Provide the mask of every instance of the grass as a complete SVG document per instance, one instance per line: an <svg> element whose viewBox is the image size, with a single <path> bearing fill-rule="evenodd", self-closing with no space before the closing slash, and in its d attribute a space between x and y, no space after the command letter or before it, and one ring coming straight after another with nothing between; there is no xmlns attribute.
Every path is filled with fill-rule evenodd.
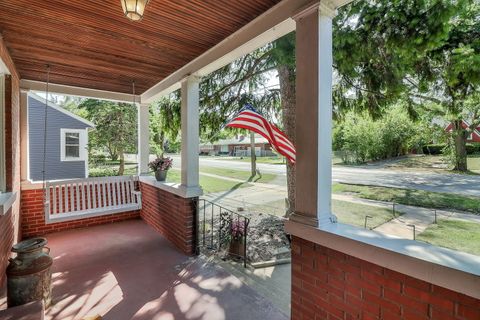
<svg viewBox="0 0 480 320"><path fill-rule="evenodd" d="M279 165L286 164L285 158L281 157L257 157L257 163L263 163ZM217 157L214 159L225 160L229 160L247 162L251 162L251 158L248 156L244 157Z"/></svg>
<svg viewBox="0 0 480 320"><path fill-rule="evenodd" d="M200 174L200 184L204 191L204 194L206 194L224 191L233 190L239 188L248 187L252 184L244 183L240 183L219 178L213 177L208 176ZM106 167L102 166L98 167L89 168L89 177L117 176L118 167ZM180 183L181 181L180 170L174 168L169 171L167 177L167 182ZM137 171L136 167L126 167L123 175L136 175ZM273 174L273 178L269 176L266 176L265 179L272 179L276 177ZM265 182L262 179L261 182Z"/></svg>
<svg viewBox="0 0 480 320"><path fill-rule="evenodd" d="M334 213L338 218L339 221L343 223L363 228L365 221L365 216L369 215L373 218L368 219L367 227L373 229L389 221L393 218L391 209L384 208L360 204L338 200L332 200L332 208ZM284 200L278 200L255 206L255 211L267 214L271 214L280 216L284 216L285 210L285 204Z"/></svg>
<svg viewBox="0 0 480 320"><path fill-rule="evenodd" d="M232 169L219 168L211 167L203 167L203 165L200 169L200 173L205 173L217 175L230 178L239 179L245 181L250 180L251 174L249 171L243 171ZM277 177L275 174L261 173L261 178L256 176L251 180L254 182L269 183Z"/></svg>
<svg viewBox="0 0 480 320"><path fill-rule="evenodd" d="M407 205L437 209L447 209L465 211L477 214L480 214L480 197L464 196L455 194L434 192L420 190L370 186L343 184L334 184L333 189L333 193L344 193L353 194L360 198L397 203Z"/></svg>
<svg viewBox="0 0 480 320"><path fill-rule="evenodd" d="M479 223L462 221L453 219L449 220L442 219L438 221L438 225L431 225L423 232L417 236L417 240L423 241L435 245L448 248L473 254L480 255L480 234L479 230L480 226Z"/></svg>
<svg viewBox="0 0 480 320"><path fill-rule="evenodd" d="M202 175L200 173L200 184L205 194L220 192L224 191L233 190L239 188L248 187L252 185L246 183L240 183L219 178ZM180 183L181 181L180 170L176 169L172 169L168 171L166 182Z"/></svg>
<svg viewBox="0 0 480 320"><path fill-rule="evenodd" d="M400 169L409 169L432 170L440 170L444 172L455 173L460 173L465 174L464 172L450 171L451 168L444 158L444 156L438 156L426 155L424 156L415 156L404 159L389 165L387 165L391 168ZM480 155L469 155L467 159L468 170L467 174L480 174Z"/></svg>
<svg viewBox="0 0 480 320"><path fill-rule="evenodd" d="M478 155L474 156L471 156L467 159L467 163L469 170L478 173L480 173L480 156Z"/></svg>
<svg viewBox="0 0 480 320"><path fill-rule="evenodd" d="M371 218L369 218L367 223L367 227L371 229L375 228L393 219L392 210L387 208L378 207L354 203L338 200L332 200L332 208L334 213L337 217L340 222L351 225L364 228L365 218L368 214ZM397 212L398 215L402 213Z"/></svg>

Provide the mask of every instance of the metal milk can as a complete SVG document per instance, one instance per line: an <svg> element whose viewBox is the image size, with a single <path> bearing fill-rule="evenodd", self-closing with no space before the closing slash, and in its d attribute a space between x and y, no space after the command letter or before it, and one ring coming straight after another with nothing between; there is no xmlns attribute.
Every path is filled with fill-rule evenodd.
<svg viewBox="0 0 480 320"><path fill-rule="evenodd" d="M49 255L50 249L46 247L47 241L45 238L32 238L18 243L13 246L11 251L17 253L16 259L11 259L6 271L7 277L7 305L10 307L21 305L34 301L43 300L45 307L49 307L51 300L51 267L53 260Z"/></svg>

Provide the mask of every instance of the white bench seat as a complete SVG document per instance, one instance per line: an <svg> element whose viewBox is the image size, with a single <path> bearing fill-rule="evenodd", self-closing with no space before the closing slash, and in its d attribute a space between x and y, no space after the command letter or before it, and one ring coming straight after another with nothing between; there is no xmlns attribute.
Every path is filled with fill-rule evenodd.
<svg viewBox="0 0 480 320"><path fill-rule="evenodd" d="M137 210L141 210L141 193L135 189L138 184L138 177L134 176L123 176L119 177L91 178L47 182L46 187L45 218L47 224L81 219Z"/></svg>

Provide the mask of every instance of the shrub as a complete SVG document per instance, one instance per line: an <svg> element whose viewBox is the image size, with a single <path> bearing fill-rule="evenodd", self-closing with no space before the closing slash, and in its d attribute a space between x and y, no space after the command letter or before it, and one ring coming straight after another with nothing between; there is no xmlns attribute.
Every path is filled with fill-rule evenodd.
<svg viewBox="0 0 480 320"><path fill-rule="evenodd" d="M425 140L423 128L409 118L408 114L399 107L394 107L387 111L384 117L378 120L374 120L366 114L359 115L353 112L347 114L344 121L336 130L334 137L334 146L342 151L347 155L344 159L347 163L361 163L372 160L381 160L406 154L411 150L421 145L421 141Z"/></svg>
<svg viewBox="0 0 480 320"><path fill-rule="evenodd" d="M95 168L90 168L89 171L89 177L101 177L116 176L118 175L118 171L116 169L110 168L101 167L97 167Z"/></svg>

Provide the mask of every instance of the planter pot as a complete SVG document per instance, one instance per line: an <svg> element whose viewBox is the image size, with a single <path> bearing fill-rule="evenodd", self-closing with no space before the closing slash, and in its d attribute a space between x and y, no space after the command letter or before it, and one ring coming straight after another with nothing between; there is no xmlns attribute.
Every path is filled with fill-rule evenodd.
<svg viewBox="0 0 480 320"><path fill-rule="evenodd" d="M165 181L166 179L168 170L160 170L155 172L155 176L157 181Z"/></svg>
<svg viewBox="0 0 480 320"><path fill-rule="evenodd" d="M244 237L240 237L242 238L234 239L233 238L230 240L229 253L231 255L236 256L243 257L245 254Z"/></svg>

